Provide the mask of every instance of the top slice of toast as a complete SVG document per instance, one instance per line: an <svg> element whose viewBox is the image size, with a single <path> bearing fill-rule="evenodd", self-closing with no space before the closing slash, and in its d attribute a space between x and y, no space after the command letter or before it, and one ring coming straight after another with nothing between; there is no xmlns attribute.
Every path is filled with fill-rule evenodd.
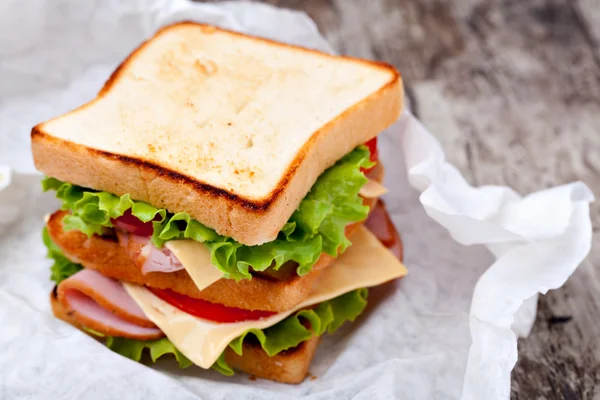
<svg viewBox="0 0 600 400"><path fill-rule="evenodd" d="M174 212L184 211L200 222L244 244L254 245L273 240L321 173L353 148L375 136L398 118L403 103L402 86L398 72L390 65L328 54L186 21L164 28L130 55L113 74L95 99L75 110L34 127L32 133L32 149L36 167L47 175L82 186L131 197Z"/></svg>

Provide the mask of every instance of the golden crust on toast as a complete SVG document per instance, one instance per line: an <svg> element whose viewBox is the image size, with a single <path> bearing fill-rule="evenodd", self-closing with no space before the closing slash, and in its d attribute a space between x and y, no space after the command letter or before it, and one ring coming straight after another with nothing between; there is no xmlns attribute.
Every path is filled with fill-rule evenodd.
<svg viewBox="0 0 600 400"><path fill-rule="evenodd" d="M244 244L255 245L273 240L320 174L356 146L374 137L398 118L403 104L402 82L399 73L387 64L331 55L195 23L181 23L164 28L130 55L113 74L95 100L67 114L34 127L31 134L33 155L36 167L47 175L82 186L121 195L129 193L132 198L175 212L184 211L200 222ZM204 48L191 48L193 40L209 41L221 36L232 43L244 42L242 46L304 60L317 70L322 66L314 58L334 69L353 68L348 75L360 85L375 74L377 84L362 91L354 104L340 106L340 112L318 121L319 125L301 132L302 138L288 150L295 152L272 165L270 157L277 157L287 139L281 126L266 141L276 140L280 144L266 155L245 159L246 169L237 167L243 157L235 153L227 163L217 167L230 170L225 178L214 170L214 159L209 170L194 169L199 159L173 162L168 161L183 152L194 154L193 145L186 146L190 138L202 137L206 125L222 123L223 128L215 129L213 133L221 136L216 145L224 148L238 131L226 131L228 123L212 117L196 131L187 126L173 138L163 139L171 127L192 123L178 111L188 102L183 98L175 99L183 105L175 108L169 121L157 132L138 132L135 124L115 123L114 132L85 133L107 123L101 117L85 115L96 113L104 115L104 104L134 96L141 81L158 82L172 88L171 80L158 76L143 77L145 70L136 75L141 61L160 40L175 40L181 35L190 40L176 43L191 47L176 54L187 60L193 52ZM129 108L114 106L116 118L136 118L136 110L154 106L149 99L147 104L127 104ZM256 142L263 131L258 127L271 124L255 114L269 108L273 101L253 113L249 124L253 126L256 120ZM323 92L331 96L352 86L349 82ZM156 68L183 69L182 65L163 62ZM268 180L252 174L258 162ZM137 97L168 101L155 90L151 95ZM326 81L318 81L310 87L325 87ZM130 145L119 145L127 137L132 137ZM273 94L282 86L271 82ZM162 145L169 149L158 151L149 151ZM253 146L260 149L269 147L265 143ZM253 189L266 181L264 190ZM149 112L143 119L154 116L157 112ZM239 101L234 93L228 101ZM252 90L248 89L247 95L254 99ZM203 76L198 82L210 80ZM214 157L221 161L228 157ZM306 104L315 103L307 99Z"/></svg>

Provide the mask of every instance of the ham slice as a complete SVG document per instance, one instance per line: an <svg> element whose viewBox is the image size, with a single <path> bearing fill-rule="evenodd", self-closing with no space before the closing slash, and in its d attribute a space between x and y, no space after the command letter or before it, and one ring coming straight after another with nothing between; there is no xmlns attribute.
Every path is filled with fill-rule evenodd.
<svg viewBox="0 0 600 400"><path fill-rule="evenodd" d="M135 264L140 267L143 274L151 272L162 272L166 273L178 271L184 269L184 267L174 254L166 247L159 249L151 242L149 237L132 234L121 230L117 230L117 235L120 245L126 249Z"/></svg>
<svg viewBox="0 0 600 400"><path fill-rule="evenodd" d="M380 199L374 206L365 224L366 226L382 243L386 247L401 261L403 258L403 247L398 234L385 207L384 203Z"/></svg>
<svg viewBox="0 0 600 400"><path fill-rule="evenodd" d="M117 336L143 340L155 339L165 336L147 317L141 309L125 290L119 281L108 278L93 270L85 269L73 275L59 284L57 291L58 300L70 316L83 326L109 336Z"/></svg>

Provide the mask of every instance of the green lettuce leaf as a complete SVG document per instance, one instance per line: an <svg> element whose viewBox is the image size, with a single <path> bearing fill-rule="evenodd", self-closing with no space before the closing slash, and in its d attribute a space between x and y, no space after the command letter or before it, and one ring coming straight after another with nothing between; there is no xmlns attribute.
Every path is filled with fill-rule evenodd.
<svg viewBox="0 0 600 400"><path fill-rule="evenodd" d="M232 341L229 345L238 355L242 355L242 345L248 334L256 337L264 351L270 356L274 356L280 352L296 346L302 342L316 336L320 336L326 332L333 333L346 321L354 321L363 311L367 303L368 289L362 288L321 303L314 308L301 310L273 326L265 329L251 329ZM304 325L304 321L309 322L309 328Z"/></svg>
<svg viewBox="0 0 600 400"><path fill-rule="evenodd" d="M44 228L42 234L43 242L47 249L47 257L52 259L54 262L51 268L51 275L50 279L56 283L57 285L70 276L84 268L80 265L72 262L65 257L60 249L51 239L46 228Z"/></svg>
<svg viewBox="0 0 600 400"><path fill-rule="evenodd" d="M194 364L178 350L167 337L155 340L149 340L145 341L116 337L106 337L106 344L108 348L126 357L139 362L142 357L143 352L147 349L150 355L152 362L156 362L161 357L167 354L173 354L181 368L186 368Z"/></svg>
<svg viewBox="0 0 600 400"><path fill-rule="evenodd" d="M123 215L127 210L144 222L153 221L153 231L152 242L160 248L168 240L188 238L204 243L211 252L212 263L224 273L224 277L238 280L251 278L251 270L262 271L268 268L278 269L288 261L298 263L297 272L300 276L307 274L323 252L333 256L343 252L351 244L345 235L345 225L362 220L368 215L368 207L364 205L358 191L368 181L360 169L372 166L368 148L364 146L359 146L340 160L321 175L280 232L276 240L257 246L247 246L239 243L231 238L220 236L213 230L192 219L186 212L173 214L145 203L133 200L126 194L120 197L107 192L100 192L80 187L51 178L45 178L42 184L44 190L56 190L56 195L62 202L62 209L71 211L63 220L65 229L76 229L88 235L102 234L105 229L112 227L111 219Z"/></svg>
<svg viewBox="0 0 600 400"><path fill-rule="evenodd" d="M242 355L243 343L250 336L254 336L268 355L273 356L280 352L297 346L303 342L326 332L333 333L346 321L354 321L363 311L367 303L368 289L362 288L321 303L315 308L301 310L273 326L265 329L251 329L232 341L229 345L238 355ZM148 349L153 363L162 356L168 354L174 354L181 368L186 368L193 364L166 338L148 341L111 337L107 337L106 345L112 350L135 361L141 360L144 349ZM233 371L226 362L223 353L211 368L227 376L233 375Z"/></svg>

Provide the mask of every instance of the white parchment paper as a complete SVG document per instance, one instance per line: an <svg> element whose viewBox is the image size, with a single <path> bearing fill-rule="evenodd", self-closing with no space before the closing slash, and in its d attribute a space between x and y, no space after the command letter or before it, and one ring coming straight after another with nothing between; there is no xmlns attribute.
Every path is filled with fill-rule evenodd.
<svg viewBox="0 0 600 400"><path fill-rule="evenodd" d="M111 72L128 53L161 26L179 20L195 20L323 50L330 50L311 20L303 14L250 3L191 4L186 1L101 1L10 0L0 2L0 350L0 398L162 399L297 398L326 399L343 398L376 399L508 399L510 388L510 372L517 359L516 333L526 336L534 320L537 294L561 286L591 249L591 229L588 206L594 197L583 183L575 183L521 197L509 188L494 186L472 188L454 167L446 163L439 143L408 113L381 137L379 150L387 171L386 185L391 189L385 200L404 241L409 277L371 291L368 310L360 320L324 338L310 369L314 377L299 385L284 385L262 380L251 381L242 373L230 378L198 368L180 370L167 359L150 368L112 353L101 344L51 316L48 297L52 286L40 236L44 215L58 207L52 194L42 194L29 151L29 132L33 125L91 100Z"/></svg>

